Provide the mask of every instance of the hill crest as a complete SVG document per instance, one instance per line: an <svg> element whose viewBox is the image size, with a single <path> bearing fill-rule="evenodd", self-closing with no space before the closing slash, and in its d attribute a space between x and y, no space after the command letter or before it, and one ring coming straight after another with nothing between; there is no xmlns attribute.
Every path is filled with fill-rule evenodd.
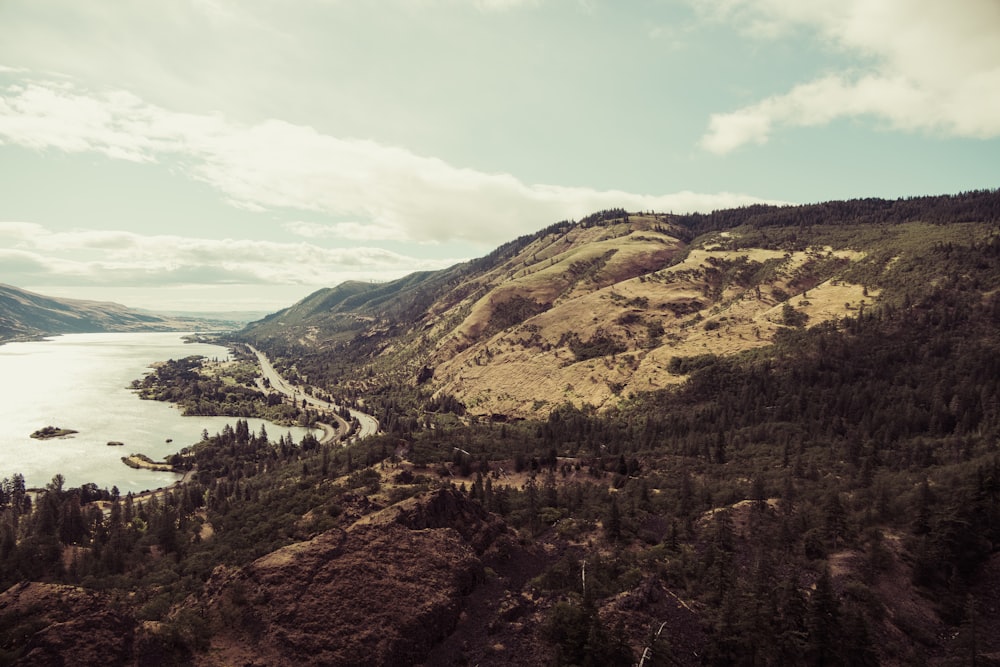
<svg viewBox="0 0 1000 667"><path fill-rule="evenodd" d="M188 331L225 328L232 328L235 323L199 318L161 315L129 308L118 303L52 297L0 283L0 343L17 340L29 340L57 334L80 333L183 330Z"/></svg>
<svg viewBox="0 0 1000 667"><path fill-rule="evenodd" d="M862 200L793 207L757 206L692 216L604 211L577 222L564 221L509 243L481 259L379 285L345 284L317 293L244 332L248 338L287 350L286 364L323 389L365 393L382 386L406 384L458 400L471 414L509 418L543 417L562 403L610 408L631 395L670 386L684 380L685 359L707 354L730 355L769 345L782 330L816 325L857 315L879 304L883 285L893 283L900 268L953 239L989 238L1000 215L1000 195L992 191L898 201Z"/></svg>

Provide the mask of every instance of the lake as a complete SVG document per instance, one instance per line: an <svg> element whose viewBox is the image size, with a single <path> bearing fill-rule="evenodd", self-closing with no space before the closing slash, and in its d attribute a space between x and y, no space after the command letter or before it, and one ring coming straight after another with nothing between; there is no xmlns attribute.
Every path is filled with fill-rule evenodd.
<svg viewBox="0 0 1000 667"><path fill-rule="evenodd" d="M30 488L44 486L59 472L65 477L68 488L94 481L101 488L117 486L122 494L153 489L172 484L180 478L179 474L130 469L121 462L121 456L140 452L157 461L201 440L203 428L211 434L219 433L227 423L235 425L236 417L184 417L172 404L140 399L128 386L149 371L152 363L198 354L211 359L228 359L228 349L217 345L183 342L183 333L157 332L153 333L85 334L62 335L45 341L0 344L0 479L21 472ZM248 419L251 429L257 433L263 423L272 441L289 432L297 443L309 429L283 427L257 419ZM42 440L29 438L32 432L49 425L79 431L70 437ZM107 446L108 441L124 442L124 446Z"/></svg>

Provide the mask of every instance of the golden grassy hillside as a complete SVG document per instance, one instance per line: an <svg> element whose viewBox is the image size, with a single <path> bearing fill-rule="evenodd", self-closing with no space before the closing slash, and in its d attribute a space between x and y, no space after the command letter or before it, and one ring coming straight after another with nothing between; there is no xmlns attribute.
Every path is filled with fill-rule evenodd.
<svg viewBox="0 0 1000 667"><path fill-rule="evenodd" d="M723 232L688 245L675 236L666 216L633 215L604 226L568 227L537 239L509 260L462 286L469 296L436 317L432 330L437 343L430 359L434 372L433 387L458 397L474 414L499 414L518 417L542 416L563 401L607 407L632 392L653 390L684 379L667 371L672 358L710 353L729 354L768 344L778 329L793 324L797 312L807 327L852 313L872 302L875 294L837 277L862 255L856 251L815 248L795 252L739 247L733 232Z"/></svg>

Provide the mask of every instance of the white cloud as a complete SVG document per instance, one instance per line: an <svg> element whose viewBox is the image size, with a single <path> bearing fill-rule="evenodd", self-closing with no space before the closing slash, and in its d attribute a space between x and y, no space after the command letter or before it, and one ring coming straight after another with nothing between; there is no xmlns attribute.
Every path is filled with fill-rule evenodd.
<svg viewBox="0 0 1000 667"><path fill-rule="evenodd" d="M49 264L46 259L36 254L24 250L0 248L0 263L4 268L4 281L11 281L13 277L44 275L50 271Z"/></svg>
<svg viewBox="0 0 1000 667"><path fill-rule="evenodd" d="M122 284L152 286L166 285L233 284L327 285L345 280L396 277L415 271L440 269L455 263L457 259L419 259L379 248L329 249L310 244L226 239L204 239L165 235L143 235L125 231L81 230L55 233L38 224L0 222L0 239L11 248L0 251L6 279L19 284L65 284L68 279L78 284L105 285Z"/></svg>
<svg viewBox="0 0 1000 667"><path fill-rule="evenodd" d="M329 223L325 224L321 223L300 221L291 221L283 223L282 227L294 235L311 239L334 238L361 241L379 241L398 240L401 235L400 230L393 228L361 223L356 221Z"/></svg>
<svg viewBox="0 0 1000 667"><path fill-rule="evenodd" d="M510 174L488 173L452 166L444 161L368 140L346 139L323 134L310 127L272 119L251 125L231 123L221 116L179 113L146 103L125 91L85 91L65 82L34 82L11 85L0 93L0 140L36 149L100 153L111 159L137 162L178 161L190 176L211 185L231 204L251 210L298 209L358 221L330 225L331 231L353 239L388 239L421 242L471 241L487 248L560 219L579 217L600 208L654 209L683 212L736 206L760 201L747 195L681 193L654 195L524 183Z"/></svg>
<svg viewBox="0 0 1000 667"><path fill-rule="evenodd" d="M294 235L312 239L331 237L337 236L336 231L331 225L312 222L298 221L290 221L282 224L282 227Z"/></svg>
<svg viewBox="0 0 1000 667"><path fill-rule="evenodd" d="M153 138L136 132L137 116L144 114L141 102L133 96L119 91L110 92L98 97L89 97L76 91L70 84L50 82L44 84L11 85L0 100L0 137L6 137L7 141L36 149L53 148L68 152L99 151L112 158L139 162L153 160L151 150L155 149Z"/></svg>
<svg viewBox="0 0 1000 667"><path fill-rule="evenodd" d="M442 6L471 7L484 12L501 12L513 10L522 7L533 7L538 5L541 0L404 0L404 3L413 5L419 8L430 8Z"/></svg>
<svg viewBox="0 0 1000 667"><path fill-rule="evenodd" d="M537 0L475 0L475 4L477 8L489 11L504 11L523 6L533 6L537 4Z"/></svg>
<svg viewBox="0 0 1000 667"><path fill-rule="evenodd" d="M774 36L800 27L815 31L834 48L861 58L858 69L830 74L732 112L712 114L702 147L721 154L748 143L765 143L776 126L819 126L838 118L868 116L885 121L891 129L928 132L967 138L991 138L1000 136L1000 39L996 39L1000 18L1000 4L993 0L957 0L948 4L931 0L816 0L810 3L787 0L720 0L711 5L717 18L732 21L758 36Z"/></svg>
<svg viewBox="0 0 1000 667"><path fill-rule="evenodd" d="M15 221L0 221L0 246L5 246L31 239L46 231L42 225L35 223Z"/></svg>

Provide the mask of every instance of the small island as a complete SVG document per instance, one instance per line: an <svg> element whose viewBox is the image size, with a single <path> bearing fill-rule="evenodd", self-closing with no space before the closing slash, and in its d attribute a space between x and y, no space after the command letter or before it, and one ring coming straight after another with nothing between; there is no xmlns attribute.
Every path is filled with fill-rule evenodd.
<svg viewBox="0 0 1000 667"><path fill-rule="evenodd" d="M166 462L156 462L144 454L139 453L120 458L128 466L135 469L141 469L165 472L177 472L176 468L172 465Z"/></svg>
<svg viewBox="0 0 1000 667"><path fill-rule="evenodd" d="M43 440L68 436L79 432L75 430L57 427L49 425L37 430L31 434L31 438Z"/></svg>
<svg viewBox="0 0 1000 667"><path fill-rule="evenodd" d="M124 446L124 443L120 441L108 441L106 446Z"/></svg>

